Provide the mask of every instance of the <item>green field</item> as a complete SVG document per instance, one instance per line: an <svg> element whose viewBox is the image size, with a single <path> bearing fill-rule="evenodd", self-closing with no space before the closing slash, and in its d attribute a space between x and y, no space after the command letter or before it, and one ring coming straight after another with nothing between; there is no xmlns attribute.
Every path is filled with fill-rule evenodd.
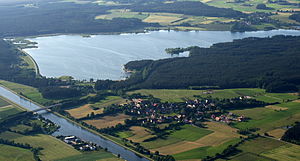
<svg viewBox="0 0 300 161"><path fill-rule="evenodd" d="M62 159L54 160L57 161L119 161L123 160L118 158L112 154L108 152L103 151L105 150L99 150L101 151L93 152L88 152L81 154L68 157Z"/></svg>
<svg viewBox="0 0 300 161"><path fill-rule="evenodd" d="M140 143L144 146L150 149L160 148L161 147L172 144L177 143L183 141L195 141L199 139L204 136L205 136L209 134L213 132L212 131L204 129L205 128L200 128L189 125L184 125L182 128L182 129L174 131L164 139L158 139L153 141Z"/></svg>
<svg viewBox="0 0 300 161"><path fill-rule="evenodd" d="M6 145L0 144L0 160L3 161L35 161L33 154L30 150L17 147Z"/></svg>
<svg viewBox="0 0 300 161"><path fill-rule="evenodd" d="M109 10L110 14L100 15L95 17L95 19L108 19L110 20L114 18L135 18L143 20L144 19L148 17L150 15L146 13L132 12L128 11L130 10L122 9L118 9L116 10Z"/></svg>
<svg viewBox="0 0 300 161"><path fill-rule="evenodd" d="M22 112L22 110L16 107L12 106L6 106L8 107L4 107L0 108L0 120L3 119L4 119L12 115L16 114L20 112Z"/></svg>
<svg viewBox="0 0 300 161"><path fill-rule="evenodd" d="M27 131L28 130L29 131L33 129L31 128L33 127L29 126L23 124L19 124L19 125L12 127L10 129L17 132L22 132L20 133Z"/></svg>
<svg viewBox="0 0 300 161"><path fill-rule="evenodd" d="M47 103L48 102L52 102L52 100L47 99L43 98L41 93L38 90L38 89L28 86L15 83L2 80L0 80L0 85L2 85L10 89L15 92L20 94L20 93L30 99L38 103L43 104Z"/></svg>
<svg viewBox="0 0 300 161"><path fill-rule="evenodd" d="M280 141L273 139L260 137L253 140L245 142L236 148L242 151L238 154L232 157L230 157L230 160L240 160L246 161L255 160L270 161L274 160L283 161L296 161L300 159L300 146Z"/></svg>
<svg viewBox="0 0 300 161"><path fill-rule="evenodd" d="M272 150L263 153L260 155L267 157L277 160L279 160L286 161L284 160L292 161L296 161L300 160L300 146L298 145L290 144L286 144L288 145L284 145Z"/></svg>
<svg viewBox="0 0 300 161"><path fill-rule="evenodd" d="M231 159L229 160L236 161L276 161L269 158L266 158L262 156L255 154L247 152L243 153L242 153L238 155Z"/></svg>
<svg viewBox="0 0 300 161"><path fill-rule="evenodd" d="M174 156L176 160L180 160L197 159L201 159L207 156L213 156L218 153L223 153L221 152L229 146L229 145L233 145L240 141L240 139L236 138L229 141L218 146L207 146L198 148L184 152L173 155Z"/></svg>
<svg viewBox="0 0 300 161"><path fill-rule="evenodd" d="M0 97L0 107L11 105L9 103L4 100Z"/></svg>
<svg viewBox="0 0 300 161"><path fill-rule="evenodd" d="M226 8L230 8L243 12L248 12L246 13L253 12L273 12L279 9L288 9L297 8L297 6L289 5L282 5L270 3L266 3L266 1L262 0L252 0L246 1L242 3L234 3L234 1L232 0L200 0L203 2L209 5L217 7ZM256 9L257 4L261 4L262 3L266 4L267 8L268 7L274 8L270 10L266 10Z"/></svg>
<svg viewBox="0 0 300 161"><path fill-rule="evenodd" d="M299 121L300 119L300 103L296 102L287 102L289 103L284 103L276 105L276 106L285 108L287 110L276 110L264 107L260 107L248 109L240 110L234 110L230 112L232 112L239 115L243 115L250 118L252 119L246 122L241 122L234 125L235 127L239 129L260 128L260 132L265 132L269 131L289 125L293 124L295 121Z"/></svg>
<svg viewBox="0 0 300 161"><path fill-rule="evenodd" d="M47 135L40 134L32 136L27 136L11 132L5 132L0 134L0 138L11 140L13 140L18 143L27 143L34 147L40 147L42 148L40 158L43 160L47 161L64 158L70 156L78 155L82 153L76 150L72 147L57 139L51 136Z"/></svg>
<svg viewBox="0 0 300 161"><path fill-rule="evenodd" d="M197 98L195 96L207 97L220 98L232 98L242 96L250 96L258 100L267 102L271 103L276 102L283 102L287 100L295 100L299 98L299 96L294 95L286 93L266 93L264 89L252 88L239 88L235 89L231 89L213 90L199 90L177 89L144 89L128 92L128 94L139 93L143 95L152 95L157 98L161 99L164 103L165 101L172 102L181 102L187 99L193 99ZM204 93L208 91L212 92L210 93Z"/></svg>

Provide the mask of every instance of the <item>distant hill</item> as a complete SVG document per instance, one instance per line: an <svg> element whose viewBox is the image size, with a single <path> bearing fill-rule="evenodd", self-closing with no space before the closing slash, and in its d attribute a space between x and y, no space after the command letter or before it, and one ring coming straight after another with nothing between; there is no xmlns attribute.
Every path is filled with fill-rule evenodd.
<svg viewBox="0 0 300 161"><path fill-rule="evenodd" d="M125 67L130 70L137 70L136 74L126 81L115 84L115 88L122 86L128 86L129 83L135 88L186 88L190 86L218 86L222 88L249 87L257 87L264 88L271 92L280 92L297 90L296 86L300 86L300 37L290 36L276 36L271 38L248 38L240 40L234 40L234 42L222 43L216 44L209 48L203 48L195 47L190 52L190 57L166 59L154 61L137 61L129 62Z"/></svg>

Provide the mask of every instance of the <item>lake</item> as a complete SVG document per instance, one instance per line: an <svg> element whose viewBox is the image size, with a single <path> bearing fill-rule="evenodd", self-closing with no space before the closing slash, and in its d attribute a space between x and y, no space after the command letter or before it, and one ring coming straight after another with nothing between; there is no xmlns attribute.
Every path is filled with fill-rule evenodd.
<svg viewBox="0 0 300 161"><path fill-rule="evenodd" d="M131 34L109 35L94 35L90 37L83 37L79 35L69 35L49 36L33 38L29 38L27 39L38 43L38 48L24 49L27 53L33 57L39 66L40 72L43 76L52 77L57 77L65 75L73 76L75 79L88 80L91 78L98 79L106 79L119 80L124 78L125 74L122 68L129 61L145 59L152 59L154 60L166 58L170 58L172 56L164 52L166 48L184 47L193 46L208 47L216 43L233 41L235 39L240 39L248 37L268 37L276 35L300 35L300 31L296 30L273 30L269 31L261 31L238 33L232 33L228 31L194 31L190 32L178 31L152 31L147 33ZM188 53L185 53L180 56L188 56Z"/></svg>

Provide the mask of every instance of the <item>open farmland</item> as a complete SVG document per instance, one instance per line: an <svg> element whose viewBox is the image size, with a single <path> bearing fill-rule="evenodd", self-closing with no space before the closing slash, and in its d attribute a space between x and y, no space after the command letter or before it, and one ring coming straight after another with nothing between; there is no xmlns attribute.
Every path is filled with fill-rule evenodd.
<svg viewBox="0 0 300 161"><path fill-rule="evenodd" d="M164 139L157 139L152 141L146 142L142 142L141 144L146 147L154 151L158 151L162 154L169 155L173 155L182 159L197 159L202 158L206 156L203 154L209 154L213 155L224 149L229 145L239 140L238 137L241 136L236 133L236 129L232 128L227 125L214 122L206 122L207 128L200 128L189 125L184 125L181 130L177 130L173 132ZM193 153L201 151L201 157L199 157L200 153ZM188 157L187 155L192 155Z"/></svg>
<svg viewBox="0 0 300 161"><path fill-rule="evenodd" d="M114 18L135 18L143 20L144 19L148 17L150 15L146 13L134 12L129 11L131 10L123 9L117 9L115 10L109 10L110 14L105 14L96 16L95 19L108 19L110 20Z"/></svg>
<svg viewBox="0 0 300 161"><path fill-rule="evenodd" d="M110 153L103 150L99 150L101 151L91 152L84 152L84 153L72 156L61 159L55 160L56 161L73 161L71 160L78 161L122 161L122 159L117 158L117 157Z"/></svg>
<svg viewBox="0 0 300 161"><path fill-rule="evenodd" d="M4 119L12 115L16 114L20 112L22 112L22 110L18 108L13 106L14 105L8 105L10 106L0 107L0 120L3 119Z"/></svg>
<svg viewBox="0 0 300 161"><path fill-rule="evenodd" d="M159 138L155 140L141 143L144 146L154 151L159 151L163 154L167 154L176 153L175 150L182 150L184 146L184 148L191 148L184 145L193 145L192 143L197 140L211 133L212 133L212 131L202 128L196 127L189 125L183 125L181 130L172 131L170 135L169 135L165 138ZM181 149L178 149L178 145L179 147L181 144Z"/></svg>
<svg viewBox="0 0 300 161"><path fill-rule="evenodd" d="M204 0L200 0L203 2L209 5L217 7L228 8L232 8L232 9L247 13L258 12L273 12L279 9L293 9L297 8L297 6L291 5L281 5L277 3L266 3L265 1L259 0L253 0L245 1L241 3L235 2L232 0L208 0L210 1ZM256 9L256 6L261 3L265 3L267 7L273 8L269 10Z"/></svg>
<svg viewBox="0 0 300 161"><path fill-rule="evenodd" d="M6 145L0 144L0 160L3 161L35 161L33 154L30 150L17 147Z"/></svg>
<svg viewBox="0 0 300 161"><path fill-rule="evenodd" d="M123 124L126 119L130 119L131 117L127 115L123 114L119 114L115 115L105 116L99 119L85 120L84 122L93 126L97 127L98 129L105 128L113 126L115 126L120 123L121 124Z"/></svg>
<svg viewBox="0 0 300 161"><path fill-rule="evenodd" d="M232 112L239 115L243 115L252 119L246 122L242 122L238 123L234 126L240 129L260 128L259 132L266 132L271 131L275 129L281 128L281 127L293 124L295 121L299 121L300 117L300 103L294 102L287 102L289 103L284 103L276 105L276 106L281 107L286 110L269 109L271 108L264 107L260 107L248 109L240 110L234 110L230 112Z"/></svg>
<svg viewBox="0 0 300 161"><path fill-rule="evenodd" d="M71 108L73 109L66 110L71 116L77 119L85 117L93 112L95 114L99 114L103 113L103 108L111 105L116 104L118 105L126 102L125 99L122 98L118 96L109 96L105 98L106 99L93 104L88 104L75 108Z"/></svg>
<svg viewBox="0 0 300 161"><path fill-rule="evenodd" d="M180 20L184 19L182 14L178 14L164 13L151 13L147 18L143 20L144 22L153 23L159 23L163 25L169 25L173 23L174 22L180 21Z"/></svg>
<svg viewBox="0 0 300 161"><path fill-rule="evenodd" d="M282 146L281 146L272 150L263 153L260 155L265 156L276 160L283 161L287 160L290 161L296 161L300 160L300 146L298 145L291 144L287 144Z"/></svg>
<svg viewBox="0 0 300 161"><path fill-rule="evenodd" d="M13 127L12 127L9 129L15 131L19 133L19 132L24 133L24 132L32 130L32 127L27 125L22 124L18 124L20 125L17 125Z"/></svg>
<svg viewBox="0 0 300 161"><path fill-rule="evenodd" d="M81 106L77 108L69 109L71 110L66 110L71 116L77 119L79 119L87 116L87 115L92 113L93 112L95 114L99 114L103 113L103 108L95 110L91 107L93 105L89 104L87 104L82 106Z"/></svg>
<svg viewBox="0 0 300 161"><path fill-rule="evenodd" d="M32 136L29 135L27 136L11 132L5 132L0 134L0 138L11 140L12 140L18 143L27 143L34 147L42 147L40 158L43 160L48 161L63 158L68 156L77 155L81 153L72 147L53 137L52 136L40 134Z"/></svg>
<svg viewBox="0 0 300 161"><path fill-rule="evenodd" d="M262 96L269 98L274 102L279 102L284 100L282 99L296 99L299 97L298 96L287 94L274 94L266 93L265 90L256 88L238 88L237 89L233 89L211 90L199 90L177 89L145 89L128 92L129 94L136 93L140 93L143 95L152 95L157 98L161 99L162 101L175 102L181 102L187 99L195 99L197 96L204 97L222 98L232 98L242 96L250 96L256 99L257 98L260 100L264 100Z"/></svg>
<svg viewBox="0 0 300 161"><path fill-rule="evenodd" d="M257 160L270 161L274 160L283 161L295 161L300 159L299 150L300 152L300 146L280 141L274 139L259 137L255 139L250 141L247 141L237 147L242 152L232 157L230 157L230 160L247 160L245 161L252 160Z"/></svg>
<svg viewBox="0 0 300 161"><path fill-rule="evenodd" d="M130 128L131 132L133 136L129 137L128 138L128 139L133 141L134 142L141 142L145 140L155 136L156 135L152 135L150 130L146 128L138 126L134 126Z"/></svg>
<svg viewBox="0 0 300 161"><path fill-rule="evenodd" d="M220 153L230 145L233 145L237 143L240 139L236 138L233 139L217 146L205 146L197 148L187 151L173 155L174 156L176 160L198 160L203 158L207 156L213 156L217 154L218 153Z"/></svg>

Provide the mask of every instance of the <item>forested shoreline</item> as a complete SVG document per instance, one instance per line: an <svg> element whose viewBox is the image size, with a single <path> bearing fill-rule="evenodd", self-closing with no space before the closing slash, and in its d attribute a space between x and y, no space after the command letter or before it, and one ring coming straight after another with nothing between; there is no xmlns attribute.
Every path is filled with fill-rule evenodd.
<svg viewBox="0 0 300 161"><path fill-rule="evenodd" d="M300 61L300 37L292 36L275 36L271 38L248 38L240 40L234 40L234 42L222 43L216 44L209 48L203 48L195 47L190 50L190 57L184 58L176 58L153 61L149 60L137 61L130 62L124 66L125 68L132 71L136 71L132 77L125 81L111 83L111 88L119 89L124 88L187 88L190 86L218 86L222 88L257 87L266 89L270 92L280 92L297 91L300 84L300 67L298 62Z"/></svg>

